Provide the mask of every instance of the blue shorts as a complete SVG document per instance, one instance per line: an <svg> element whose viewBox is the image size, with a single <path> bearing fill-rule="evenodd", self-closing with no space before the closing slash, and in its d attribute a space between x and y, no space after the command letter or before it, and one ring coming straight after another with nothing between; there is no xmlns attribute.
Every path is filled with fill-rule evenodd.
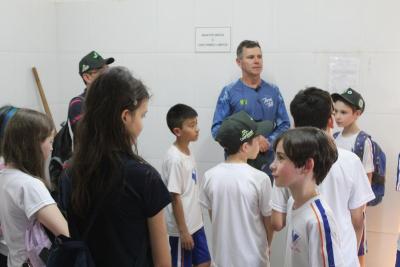
<svg viewBox="0 0 400 267"><path fill-rule="evenodd" d="M211 259L209 251L205 234L204 227L195 232L192 236L194 243L194 248L191 250L184 250L181 246L180 238L178 237L170 236L169 239L171 249L172 265L174 267L192 267L192 265L197 265L211 261Z"/></svg>

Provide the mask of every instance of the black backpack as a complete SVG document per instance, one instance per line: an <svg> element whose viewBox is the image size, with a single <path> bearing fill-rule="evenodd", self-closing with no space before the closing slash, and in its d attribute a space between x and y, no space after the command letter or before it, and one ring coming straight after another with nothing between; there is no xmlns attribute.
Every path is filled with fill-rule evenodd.
<svg viewBox="0 0 400 267"><path fill-rule="evenodd" d="M53 145L53 149L49 165L49 171L50 179L52 186L52 194L53 198L57 201L58 197L58 188L60 178L63 170L65 166L65 162L71 158L73 149L73 134L71 126L67 117L67 120L61 123L61 129L59 130L54 138ZM84 101L83 96L77 97L82 101Z"/></svg>
<svg viewBox="0 0 400 267"><path fill-rule="evenodd" d="M57 200L58 190L58 186L60 177L64 168L64 164L72 155L72 140L70 132L70 128L68 120L61 123L61 128L58 132L54 138L53 145L53 149L49 164L49 171L50 179L52 186L52 194Z"/></svg>

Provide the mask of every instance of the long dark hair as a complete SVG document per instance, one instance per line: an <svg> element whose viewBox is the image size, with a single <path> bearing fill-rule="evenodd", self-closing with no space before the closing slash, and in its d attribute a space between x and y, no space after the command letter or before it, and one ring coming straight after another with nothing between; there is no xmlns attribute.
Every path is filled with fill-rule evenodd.
<svg viewBox="0 0 400 267"><path fill-rule="evenodd" d="M40 145L49 137L53 134L54 129L54 125L51 119L45 114L29 109L18 109L16 112L8 122L4 132L3 149L4 160L6 164L13 164L18 169L41 180L49 189L49 183L44 178L45 159Z"/></svg>
<svg viewBox="0 0 400 267"><path fill-rule="evenodd" d="M85 103L85 112L77 127L76 147L72 161L72 181L73 185L72 198L72 208L75 213L83 219L93 204L100 197L106 195L118 186L123 184L122 175L118 175L120 170L120 152L125 153L137 160L143 160L133 152L130 136L122 121L121 115L123 111L127 109L134 113L141 103L150 97L147 89L141 81L134 78L126 68L122 67L112 67L99 76L92 84L88 91Z"/></svg>

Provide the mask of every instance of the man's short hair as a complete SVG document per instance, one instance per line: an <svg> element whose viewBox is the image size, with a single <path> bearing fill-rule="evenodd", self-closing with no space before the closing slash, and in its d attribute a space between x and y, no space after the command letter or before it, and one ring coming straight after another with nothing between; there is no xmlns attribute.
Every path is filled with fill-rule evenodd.
<svg viewBox="0 0 400 267"><path fill-rule="evenodd" d="M298 168L305 166L307 160L311 158L314 162L313 175L317 185L323 181L330 169L332 165L338 158L338 151L333 139L323 131L314 127L298 127L300 128L291 129L285 132L278 137L273 146L276 152L277 144L282 141L282 145L284 152L289 159Z"/></svg>
<svg viewBox="0 0 400 267"><path fill-rule="evenodd" d="M173 134L173 129L176 128L182 128L183 122L188 119L196 118L198 115L196 111L191 107L187 105L183 104L177 104L172 107L171 107L167 113L166 119L168 127Z"/></svg>
<svg viewBox="0 0 400 267"><path fill-rule="evenodd" d="M241 59L243 55L243 48L252 48L257 47L261 49L261 48L258 42L257 41L245 40L241 42L237 48L236 54L238 59Z"/></svg>
<svg viewBox="0 0 400 267"><path fill-rule="evenodd" d="M329 93L321 89L314 87L310 87L306 89L299 91L291 102L290 105L290 111L293 118L295 127L308 126L316 127L320 129L327 129L328 122L331 117L333 110L333 103L331 97Z"/></svg>

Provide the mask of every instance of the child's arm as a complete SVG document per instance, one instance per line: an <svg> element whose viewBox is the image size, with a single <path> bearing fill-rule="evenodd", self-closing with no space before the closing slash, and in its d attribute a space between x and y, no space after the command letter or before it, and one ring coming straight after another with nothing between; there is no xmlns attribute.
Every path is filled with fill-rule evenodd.
<svg viewBox="0 0 400 267"><path fill-rule="evenodd" d="M263 216L263 221L265 229L267 234L267 238L269 246L270 247L271 247L273 236L274 231L272 227L271 220L271 216Z"/></svg>
<svg viewBox="0 0 400 267"><path fill-rule="evenodd" d="M372 177L373 173L371 172L369 173L367 173L368 179L371 185L372 181Z"/></svg>
<svg viewBox="0 0 400 267"><path fill-rule="evenodd" d="M36 216L38 221L42 224L50 231L56 236L60 235L69 236L68 224L62 214L55 203L44 207L37 211Z"/></svg>
<svg viewBox="0 0 400 267"><path fill-rule="evenodd" d="M271 222L273 230L278 231L282 230L285 227L286 223L286 219L287 203L290 196L290 192L287 188L279 187L274 186L272 190L272 202L271 200L272 211Z"/></svg>
<svg viewBox="0 0 400 267"><path fill-rule="evenodd" d="M161 267L171 267L171 257L169 251L168 237L165 220L163 210L162 210L152 217L148 218L147 222L149 230L151 248L152 252L152 256L154 264L154 266Z"/></svg>
<svg viewBox="0 0 400 267"><path fill-rule="evenodd" d="M363 211L365 206L366 205L363 205L358 208L350 210L351 214L352 223L356 234L357 242L357 248L358 248L360 244L363 231L364 223Z"/></svg>
<svg viewBox="0 0 400 267"><path fill-rule="evenodd" d="M271 226L274 231L279 231L283 229L285 227L286 223L286 213L284 213L274 210L272 210L271 221Z"/></svg>
<svg viewBox="0 0 400 267"><path fill-rule="evenodd" d="M175 193L171 193L172 199L172 203L173 213L179 230L181 239L182 247L187 250L192 250L194 246L194 242L192 237L187 228L186 222L181 199L180 195Z"/></svg>

